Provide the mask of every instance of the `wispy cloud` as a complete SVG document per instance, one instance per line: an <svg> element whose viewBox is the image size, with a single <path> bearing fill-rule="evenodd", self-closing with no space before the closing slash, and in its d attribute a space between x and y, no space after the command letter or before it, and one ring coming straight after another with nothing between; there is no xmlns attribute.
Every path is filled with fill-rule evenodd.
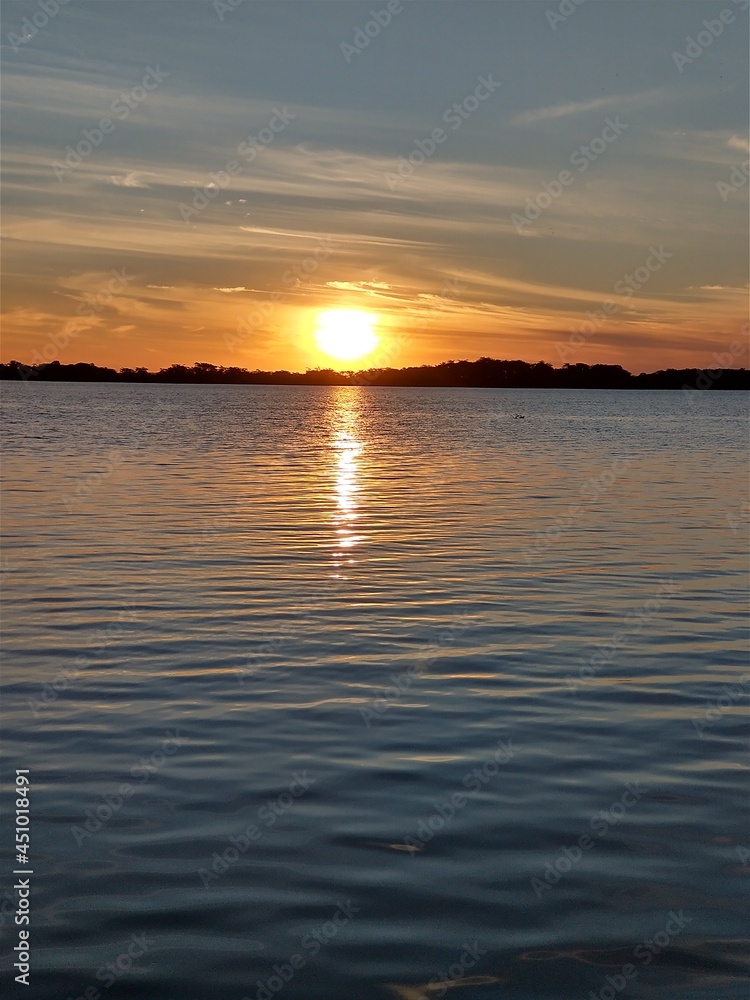
<svg viewBox="0 0 750 1000"><path fill-rule="evenodd" d="M132 171L122 175L111 175L111 182L116 186L120 186L132 188L151 188L151 185L146 182L144 178L150 176L158 176L154 173L149 171L144 172Z"/></svg>
<svg viewBox="0 0 750 1000"><path fill-rule="evenodd" d="M286 5L247 5L225 31L206 5L148 5L149 46L138 4L74 4L20 53L8 55L4 71L4 223L14 267L4 276L5 350L23 359L121 267L137 276L75 341L76 357L124 365L206 359L273 367L296 366L301 348L286 331L305 331L311 310L352 300L378 310L392 328L410 332L404 363L500 351L548 358L570 326L609 296L617 279L641 265L651 245L664 244L675 258L610 324L612 360L643 365L650 349L670 363L705 340L721 341L746 302L747 222L737 207L747 196L747 184L724 203L716 188L747 155L745 93L735 84L747 62L738 35L728 31L710 54L681 78L668 55L695 27L693 6L675 4L666 25L657 4L631 4L619 21L589 17L576 30L597 60L575 59L559 34L543 49L538 13L527 4L485 4L468 20L457 5L445 5L424 46L424 7L399 24L381 88L385 40L349 67L330 58L343 31L334 5L297 5L292 27ZM113 100L142 80L146 62L160 59L170 78L60 181L51 165L109 113ZM500 97L454 127L440 112L471 92L476 74L494 67L507 78ZM235 353L224 349L223 333L237 324L237 316L279 289L285 296L272 321ZM570 155L617 115L631 126L624 140L583 170ZM187 227L179 208L212 184L233 158L241 167ZM522 240L510 217L548 202ZM275 106L295 113L289 130L272 136L267 128ZM329 252L311 274L300 269L323 239ZM240 155L237 147L266 128L255 156ZM461 296L442 296L439 290L455 279ZM641 61L621 58L640 44L646 53ZM455 36L465 37L466 58L456 58ZM564 187L555 180L564 167L574 176ZM429 139L433 125L447 133L445 142ZM397 171L402 181L392 190L385 175ZM250 49L258 75L246 76Z"/></svg>
<svg viewBox="0 0 750 1000"><path fill-rule="evenodd" d="M364 292L365 294L376 295L386 290L390 290L392 286L386 282L378 281L359 281L355 282L341 281L328 281L325 287L335 288L340 290Z"/></svg>
<svg viewBox="0 0 750 1000"><path fill-rule="evenodd" d="M671 93L672 88L662 87L630 95L612 95L594 98L584 101L569 101L525 112L512 118L511 124L528 125L551 121L605 109L620 110L622 113L661 102Z"/></svg>

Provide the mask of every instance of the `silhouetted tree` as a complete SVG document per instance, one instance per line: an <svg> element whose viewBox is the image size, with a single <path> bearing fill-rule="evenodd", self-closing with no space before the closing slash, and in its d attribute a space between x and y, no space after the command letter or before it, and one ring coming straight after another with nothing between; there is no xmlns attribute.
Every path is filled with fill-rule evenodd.
<svg viewBox="0 0 750 1000"><path fill-rule="evenodd" d="M750 389L750 372L744 369L728 369L708 372L697 369L669 369L633 375L619 365L568 363L557 369L543 361L532 363L516 360L501 360L483 357L476 361L452 360L438 364L401 368L373 368L358 372L316 368L303 372L249 370L235 366L227 367L199 361L189 368L178 363L151 373L145 367L113 369L83 362L63 365L58 359L43 365L28 366L17 360L0 365L0 380L131 382L216 384L220 383L239 384L352 385L538 388L700 390L706 389L743 390Z"/></svg>

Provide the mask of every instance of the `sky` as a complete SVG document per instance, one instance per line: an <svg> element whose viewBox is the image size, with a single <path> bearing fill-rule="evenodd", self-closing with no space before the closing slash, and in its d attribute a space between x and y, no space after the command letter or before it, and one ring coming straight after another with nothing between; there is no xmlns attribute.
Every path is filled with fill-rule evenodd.
<svg viewBox="0 0 750 1000"><path fill-rule="evenodd" d="M481 0L301 0L11 0L2 4L3 271L2 360L78 362L152 369L197 362L265 369L395 367L485 356L562 363L616 363L636 372L668 367L717 367L716 356L748 338L748 0ZM378 333L376 348L357 362L326 354L315 334L341 325L348 312L355 349L361 332Z"/></svg>

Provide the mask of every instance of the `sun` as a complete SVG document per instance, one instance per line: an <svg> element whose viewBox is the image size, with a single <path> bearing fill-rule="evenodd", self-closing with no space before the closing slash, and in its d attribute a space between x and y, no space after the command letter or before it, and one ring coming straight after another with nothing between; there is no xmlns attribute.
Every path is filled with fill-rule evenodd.
<svg viewBox="0 0 750 1000"><path fill-rule="evenodd" d="M316 316L315 342L322 352L340 361L347 361L360 358L372 352L380 341L375 331L380 317L366 311L354 309L334 309L321 312Z"/></svg>

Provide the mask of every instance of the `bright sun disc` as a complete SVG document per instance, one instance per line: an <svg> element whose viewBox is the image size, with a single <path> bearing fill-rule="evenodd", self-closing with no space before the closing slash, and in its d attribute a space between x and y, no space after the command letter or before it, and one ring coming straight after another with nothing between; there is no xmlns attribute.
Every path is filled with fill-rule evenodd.
<svg viewBox="0 0 750 1000"><path fill-rule="evenodd" d="M364 311L336 309L319 313L316 320L315 340L319 349L326 354L339 360L351 360L360 358L372 352L377 345L379 339L375 331L378 320L377 316Z"/></svg>

